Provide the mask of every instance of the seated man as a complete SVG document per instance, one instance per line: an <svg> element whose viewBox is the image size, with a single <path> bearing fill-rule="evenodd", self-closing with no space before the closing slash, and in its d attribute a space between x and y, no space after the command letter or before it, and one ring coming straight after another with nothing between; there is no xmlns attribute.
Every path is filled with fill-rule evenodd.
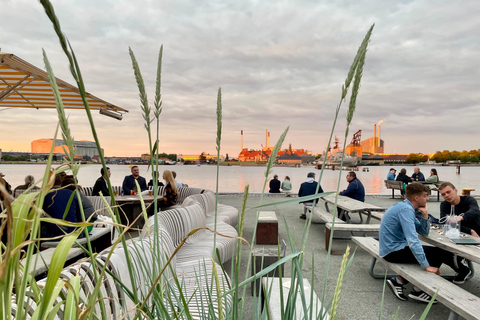
<svg viewBox="0 0 480 320"><path fill-rule="evenodd" d="M356 200L363 202L365 201L365 192L363 184L357 179L356 174L355 172L351 171L347 174L346 179L349 184L347 188L339 193L340 195L349 197Z"/></svg>
<svg viewBox="0 0 480 320"><path fill-rule="evenodd" d="M43 209L50 217L71 222L75 222L82 221L82 218L77 196L71 190L65 189L52 189L45 197L43 207ZM41 238L48 238L60 236L74 231L75 227L68 227L50 223L43 222L41 226ZM55 184L61 184L62 179L59 173L55 178ZM66 211L68 205L70 206L67 212Z"/></svg>
<svg viewBox="0 0 480 320"><path fill-rule="evenodd" d="M393 168L392 167L389 171L388 175L387 173L387 179L385 180L389 180L394 181L395 179L396 170Z"/></svg>
<svg viewBox="0 0 480 320"><path fill-rule="evenodd" d="M18 186L15 188L13 193L15 198L16 198L21 194L27 190L28 188L32 187L29 192L35 192L41 190L36 186L34 186L35 180L35 178L31 175L27 175L25 178L25 184L23 185Z"/></svg>
<svg viewBox="0 0 480 320"><path fill-rule="evenodd" d="M132 174L128 176L125 176L122 186L122 190L123 190L125 195L129 195L136 194L139 192L147 190L147 186L145 178L141 177L139 174L139 170L138 166L132 166L131 168L131 172ZM137 180L141 190L139 191L136 186L135 180Z"/></svg>
<svg viewBox="0 0 480 320"><path fill-rule="evenodd" d="M103 166L100 171L102 176L98 178L95 183L93 188L92 195L95 196L100 196L100 191L104 197L109 196L109 191L105 173ZM107 173L110 178L111 176L111 172L109 167L107 167Z"/></svg>
<svg viewBox="0 0 480 320"><path fill-rule="evenodd" d="M414 181L425 181L425 177L424 177L423 173L421 173L419 168L417 167L414 168L414 173L412 175L411 179Z"/></svg>
<svg viewBox="0 0 480 320"><path fill-rule="evenodd" d="M436 247L428 246L422 246L417 234L428 235L430 228L430 224L428 220L428 210L426 205L428 198L428 188L424 185L420 183L412 183L407 186L406 191L406 199L402 202L395 204L387 210L381 222L379 233L379 255L389 262L398 263L417 263L428 272L439 274L439 268L443 263L449 266L457 272L453 282L457 284L463 284L466 278L471 274L471 270L464 264L464 259L453 255L452 253ZM409 282L400 276L386 280L389 286L397 298L404 301L408 299L403 293L403 286ZM415 300L428 303L431 299L431 296L415 287L407 297ZM415 216L415 208L421 212L422 217L418 220Z"/></svg>
<svg viewBox="0 0 480 320"><path fill-rule="evenodd" d="M175 185L176 183L177 188L182 188L183 186L183 184L179 182L176 181L176 179L177 175L175 171L171 171L172 174L174 179Z"/></svg>
<svg viewBox="0 0 480 320"><path fill-rule="evenodd" d="M278 179L278 175L276 173L271 181L270 179L269 186L270 188L269 193L281 193L280 189L281 183Z"/></svg>
<svg viewBox="0 0 480 320"><path fill-rule="evenodd" d="M470 196L459 196L457 190L453 184L449 182L442 182L438 189L444 200L440 205L440 219L443 219L452 213L455 215L459 216L461 232L469 234L476 237L479 237L480 231L480 212L477 200Z"/></svg>
<svg viewBox="0 0 480 320"><path fill-rule="evenodd" d="M307 179L301 185L298 194L299 197L301 197L315 194L316 192L317 187L318 183L314 180L315 176L315 172L311 172L307 174ZM299 217L302 219L306 219L306 214L308 209L305 207L313 205L314 201L302 201L304 202L299 202L304 204L304 209L303 214ZM321 186L319 186L319 188L318 193L322 193L324 192ZM315 203L317 202L316 200Z"/></svg>

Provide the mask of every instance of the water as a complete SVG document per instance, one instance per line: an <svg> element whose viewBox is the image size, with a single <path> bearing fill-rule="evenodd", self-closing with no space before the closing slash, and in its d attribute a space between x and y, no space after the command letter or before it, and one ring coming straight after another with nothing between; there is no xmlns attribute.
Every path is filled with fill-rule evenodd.
<svg viewBox="0 0 480 320"><path fill-rule="evenodd" d="M265 167L222 166L220 169L219 192L243 192L246 185L250 184L250 192L261 192L263 187ZM174 166L159 166L160 173L164 170L173 170L177 172L177 181L188 184L189 186L215 190L216 180L216 167L208 165L197 166L193 165L176 165ZM476 189L476 192L480 192L480 167L462 167L460 176L456 174L454 166L443 167L439 166L433 166L437 169L440 181L451 181L459 190L466 187ZM11 165L0 165L0 171L6 175L5 179L11 184L13 188L24 183L24 177L29 174L33 175L38 182L44 176L45 164L13 164ZM362 172L362 166L356 175L364 184L367 194L391 194L391 190L385 188L384 181L391 166L371 166L368 172ZM321 171L310 167L302 167L298 168L288 167L274 168L271 177L277 173L281 182L287 174L291 179L293 191L297 191L309 172L315 172L317 181ZM93 186L100 173L101 165L86 165L81 168L78 176L79 184L85 186ZM125 176L130 174L130 169L128 165L113 165L109 165L112 174L111 179L113 185L121 185ZM324 191L331 191L336 190L339 171L325 170L321 184ZM147 172L147 165L140 165L140 174L149 181L151 177L151 172ZM340 181L340 190L347 188L346 173L344 170ZM394 166L398 173L402 167L406 167L408 176L413 173L413 166ZM420 170L428 177L431 166L421 166ZM268 182L266 189L268 193Z"/></svg>

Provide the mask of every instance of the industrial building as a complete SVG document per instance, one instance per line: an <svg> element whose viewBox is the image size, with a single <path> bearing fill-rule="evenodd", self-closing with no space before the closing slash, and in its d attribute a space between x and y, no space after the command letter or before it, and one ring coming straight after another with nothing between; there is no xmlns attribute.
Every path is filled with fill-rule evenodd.
<svg viewBox="0 0 480 320"><path fill-rule="evenodd" d="M99 155L95 142L82 140L80 141L74 141L74 145L75 151L76 156L87 156L91 158ZM32 153L44 153L48 154L51 150L53 145L53 139L39 139L31 142L31 147ZM64 149L69 150L62 139L55 140L54 153L60 153L65 154ZM101 148L102 154L104 154L104 150Z"/></svg>

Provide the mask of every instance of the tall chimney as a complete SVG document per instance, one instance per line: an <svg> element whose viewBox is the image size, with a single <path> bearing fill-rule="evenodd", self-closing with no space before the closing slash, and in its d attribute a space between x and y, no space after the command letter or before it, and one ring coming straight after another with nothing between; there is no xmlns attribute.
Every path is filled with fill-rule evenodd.
<svg viewBox="0 0 480 320"><path fill-rule="evenodd" d="M375 123L374 128L374 146L373 153L375 153L375 148L377 144L377 136L376 138L377 132L377 126Z"/></svg>
<svg viewBox="0 0 480 320"><path fill-rule="evenodd" d="M265 146L268 147L268 137L267 139L268 133L268 129L266 129L265 132Z"/></svg>
<svg viewBox="0 0 480 320"><path fill-rule="evenodd" d="M243 149L243 130L241 130L241 142L240 140L241 144L241 152Z"/></svg>
<svg viewBox="0 0 480 320"><path fill-rule="evenodd" d="M379 123L378 128L378 143L377 147L380 147L380 139L381 127Z"/></svg>
<svg viewBox="0 0 480 320"><path fill-rule="evenodd" d="M269 144L270 140L270 132L268 132L268 137L267 150L270 146Z"/></svg>

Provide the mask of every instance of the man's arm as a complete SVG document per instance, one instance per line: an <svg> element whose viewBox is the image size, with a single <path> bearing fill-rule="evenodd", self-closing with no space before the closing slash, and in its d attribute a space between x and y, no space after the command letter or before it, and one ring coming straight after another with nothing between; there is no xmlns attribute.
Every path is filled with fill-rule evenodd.
<svg viewBox="0 0 480 320"><path fill-rule="evenodd" d="M398 218L409 247L412 252L419 263L422 267L426 270L429 265L424 252L423 247L419 239L416 231L415 220L415 215L410 212L401 212L398 216Z"/></svg>
<svg viewBox="0 0 480 320"><path fill-rule="evenodd" d="M477 220L480 215L480 210L477 201L472 197L466 197L465 199L468 207L467 211L463 213L463 219L468 222L473 221L479 221Z"/></svg>
<svg viewBox="0 0 480 320"><path fill-rule="evenodd" d="M139 185L141 189L141 191L144 191L148 189L146 182L146 179L142 177L140 177L139 180Z"/></svg>
<svg viewBox="0 0 480 320"><path fill-rule="evenodd" d="M427 207L421 207L417 209L420 212L421 216L416 215L415 223L415 227L418 234L420 234L424 236L428 236L430 229L430 224Z"/></svg>
<svg viewBox="0 0 480 320"><path fill-rule="evenodd" d="M351 195L355 192L356 186L356 181L353 181L349 183L348 188L341 192L340 191L340 195L346 196L350 196Z"/></svg>
<svg viewBox="0 0 480 320"><path fill-rule="evenodd" d="M302 189L303 185L302 183L298 192L298 196L301 197L303 193L303 187Z"/></svg>
<svg viewBox="0 0 480 320"><path fill-rule="evenodd" d="M99 192L102 190L99 179L97 179L94 185L92 193L93 196L99 196ZM104 196L106 196L105 194Z"/></svg>

